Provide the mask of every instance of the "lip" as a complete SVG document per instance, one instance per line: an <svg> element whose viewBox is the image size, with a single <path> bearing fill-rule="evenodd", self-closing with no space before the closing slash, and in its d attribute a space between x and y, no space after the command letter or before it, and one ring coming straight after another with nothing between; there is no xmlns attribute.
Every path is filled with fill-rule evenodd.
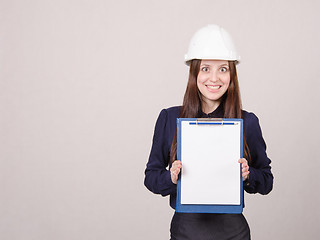
<svg viewBox="0 0 320 240"><path fill-rule="evenodd" d="M205 85L207 89L209 92L214 92L212 93L218 92L221 88L223 86L219 85Z"/></svg>

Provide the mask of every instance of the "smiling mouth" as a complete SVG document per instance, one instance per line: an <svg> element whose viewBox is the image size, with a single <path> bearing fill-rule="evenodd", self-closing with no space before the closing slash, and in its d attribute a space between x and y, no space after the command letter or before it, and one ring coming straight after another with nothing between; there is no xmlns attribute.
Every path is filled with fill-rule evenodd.
<svg viewBox="0 0 320 240"><path fill-rule="evenodd" d="M213 85L206 85L206 87L208 87L210 89L217 90L221 88L221 86L219 85L211 86Z"/></svg>

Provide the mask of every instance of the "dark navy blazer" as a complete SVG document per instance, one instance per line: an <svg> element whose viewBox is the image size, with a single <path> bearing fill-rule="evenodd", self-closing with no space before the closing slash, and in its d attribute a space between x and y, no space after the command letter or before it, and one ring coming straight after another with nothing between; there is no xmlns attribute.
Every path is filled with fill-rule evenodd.
<svg viewBox="0 0 320 240"><path fill-rule="evenodd" d="M156 123L154 133L152 146L145 172L145 179L144 183L147 188L154 193L164 196L170 195L170 206L175 209L176 203L176 195L177 185L172 183L170 173L167 166L171 167L170 160L170 152L172 143L176 129L176 120L179 116L181 107L172 107L161 111ZM243 111L244 130L246 141L250 151L251 159L249 179L244 184L244 190L249 193L254 193L267 194L272 190L273 184L273 177L270 165L271 162L266 153L266 145L262 135L258 119L254 113ZM198 117L222 118L224 114L221 104L214 112L207 114L200 112Z"/></svg>

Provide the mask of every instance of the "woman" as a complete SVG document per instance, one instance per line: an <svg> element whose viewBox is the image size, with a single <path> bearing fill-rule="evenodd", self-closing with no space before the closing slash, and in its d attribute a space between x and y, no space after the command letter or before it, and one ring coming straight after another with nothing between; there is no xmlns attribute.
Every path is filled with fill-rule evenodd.
<svg viewBox="0 0 320 240"><path fill-rule="evenodd" d="M244 158L238 160L242 165L242 175L244 183L244 190L249 193L267 194L272 190L273 182L273 176L271 172L270 161L266 153L266 146L263 139L258 119L253 113L249 113L241 109L241 101L236 69L239 57L229 34L222 28L216 25L209 25L196 32L191 41L188 52L185 57L186 64L190 66L189 78L182 106L162 110L156 123L152 148L145 172L145 185L151 192L165 196L170 195L170 206L175 210L176 202L177 179L182 167L182 162L176 159L176 118L242 118L244 123ZM174 213L171 224L171 239L185 240L190 239L204 240L239 239L250 239L250 230L243 214L215 214L193 213Z"/></svg>

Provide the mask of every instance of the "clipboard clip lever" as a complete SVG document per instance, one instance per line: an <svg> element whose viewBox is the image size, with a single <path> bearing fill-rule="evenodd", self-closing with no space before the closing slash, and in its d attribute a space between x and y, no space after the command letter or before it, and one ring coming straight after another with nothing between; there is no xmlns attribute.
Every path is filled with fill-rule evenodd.
<svg viewBox="0 0 320 240"><path fill-rule="evenodd" d="M195 125L234 125L238 124L238 123L226 121L225 122L223 118L199 118L195 120L197 121L195 122L190 122L190 124Z"/></svg>

